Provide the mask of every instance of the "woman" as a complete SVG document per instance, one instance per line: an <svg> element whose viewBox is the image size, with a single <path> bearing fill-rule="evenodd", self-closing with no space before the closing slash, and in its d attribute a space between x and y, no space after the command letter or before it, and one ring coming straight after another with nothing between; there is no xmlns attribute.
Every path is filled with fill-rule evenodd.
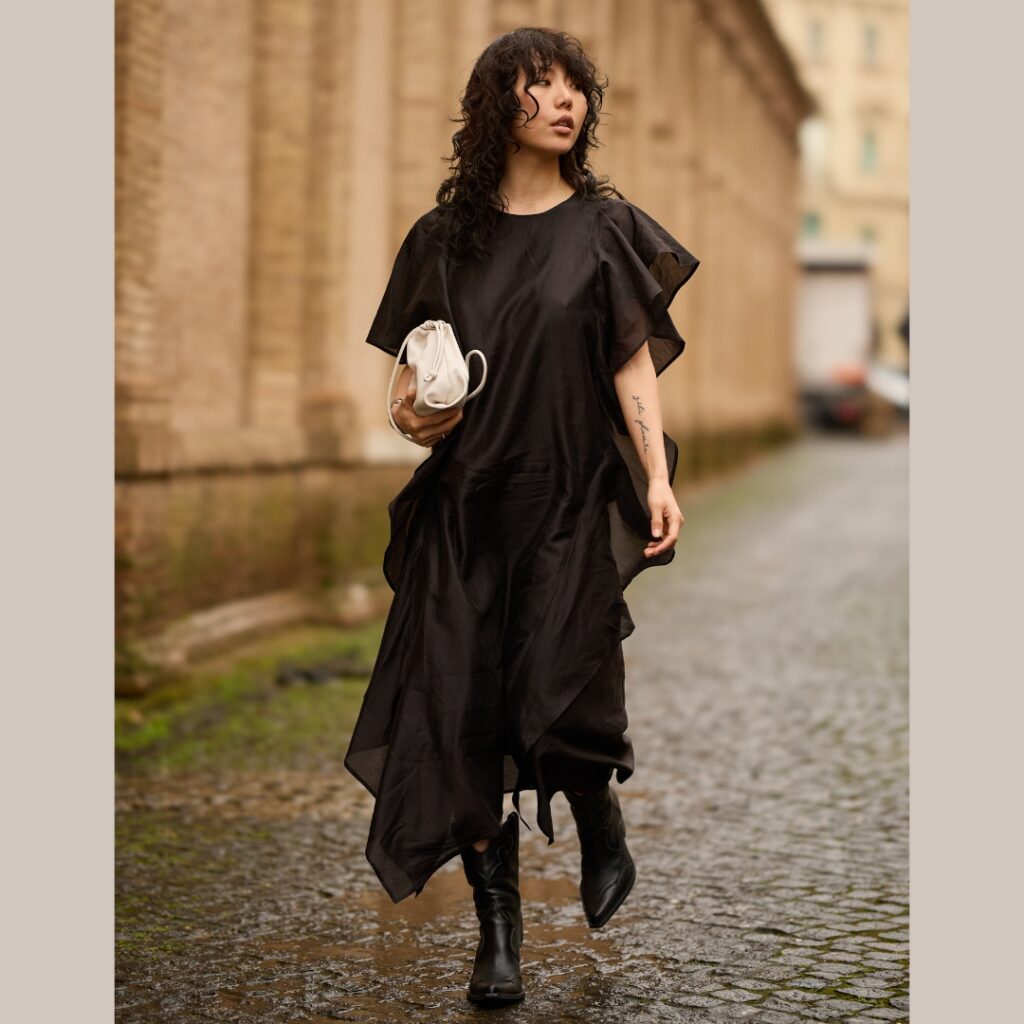
<svg viewBox="0 0 1024 1024"><path fill-rule="evenodd" d="M633 772L633 749L625 731L623 640L635 629L622 591L642 568L671 561L683 518L672 491L678 448L663 432L656 378L685 347L666 310L699 261L654 221L590 171L588 161L604 93L594 65L572 36L526 27L497 38L476 61L462 101L463 126L453 137L452 175L439 188L438 203L408 231L367 340L394 356L407 333L428 318L451 322L463 351L479 347L487 357L487 385L457 412L420 417L411 408L416 386L404 368L392 403L395 420L410 438L433 450L389 506L391 535L383 566L394 596L372 675L344 763L376 797L366 855L394 902L421 890L435 870L458 853L472 888L481 930L468 996L477 1005L520 1000L524 995L519 965L522 923L518 885L519 792L536 790L538 826L552 843L551 796L564 791L581 841L581 899L590 926L603 926L629 893L636 875L611 777L623 783ZM510 792L515 809L502 825L504 794Z"/></svg>

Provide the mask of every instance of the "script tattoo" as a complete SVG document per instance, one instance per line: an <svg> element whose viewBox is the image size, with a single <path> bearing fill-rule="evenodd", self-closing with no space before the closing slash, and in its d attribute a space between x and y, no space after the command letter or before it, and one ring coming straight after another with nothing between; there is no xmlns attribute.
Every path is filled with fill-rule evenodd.
<svg viewBox="0 0 1024 1024"><path fill-rule="evenodd" d="M642 415L644 407L638 395L632 395L633 399L636 400L638 416L633 420L640 425L644 452L646 453L648 449L647 431L651 428L642 420Z"/></svg>

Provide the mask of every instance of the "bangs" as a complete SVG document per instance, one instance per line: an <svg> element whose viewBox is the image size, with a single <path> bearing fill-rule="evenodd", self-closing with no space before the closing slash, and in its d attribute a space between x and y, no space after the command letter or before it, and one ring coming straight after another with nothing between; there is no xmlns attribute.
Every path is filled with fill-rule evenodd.
<svg viewBox="0 0 1024 1024"><path fill-rule="evenodd" d="M546 33L537 33L527 42L525 51L517 64L522 66L526 72L528 85L534 83L557 62L562 64L568 77L588 94L593 90L595 83L594 69L583 52L566 40L559 39Z"/></svg>

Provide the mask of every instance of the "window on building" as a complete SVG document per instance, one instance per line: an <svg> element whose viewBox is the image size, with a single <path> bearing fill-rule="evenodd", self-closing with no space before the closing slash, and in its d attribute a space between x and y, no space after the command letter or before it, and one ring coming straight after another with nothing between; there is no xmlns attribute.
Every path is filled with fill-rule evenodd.
<svg viewBox="0 0 1024 1024"><path fill-rule="evenodd" d="M799 129L799 141L803 179L806 184L813 187L820 187L824 182L826 173L828 136L826 122L822 116L812 116L802 122Z"/></svg>
<svg viewBox="0 0 1024 1024"><path fill-rule="evenodd" d="M864 59L867 64L874 65L878 64L879 52L879 39L878 26L872 23L869 23L864 26L863 42L864 46Z"/></svg>
<svg viewBox="0 0 1024 1024"><path fill-rule="evenodd" d="M818 211L805 211L802 217L801 230L801 234L806 237L814 237L819 235L821 231L821 219Z"/></svg>
<svg viewBox="0 0 1024 1024"><path fill-rule="evenodd" d="M878 164L877 139L875 129L868 128L863 131L861 143L861 168L864 173L873 174L877 171Z"/></svg>
<svg viewBox="0 0 1024 1024"><path fill-rule="evenodd" d="M808 23L808 36L807 40L808 50L808 55L811 60L819 60L823 55L823 46L824 28L820 19L816 18L812 18Z"/></svg>

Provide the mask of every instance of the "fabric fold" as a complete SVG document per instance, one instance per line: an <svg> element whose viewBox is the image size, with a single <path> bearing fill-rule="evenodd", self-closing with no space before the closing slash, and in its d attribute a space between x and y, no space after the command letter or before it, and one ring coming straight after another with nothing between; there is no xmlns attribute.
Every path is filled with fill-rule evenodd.
<svg viewBox="0 0 1024 1024"><path fill-rule="evenodd" d="M569 785L590 786L617 769L622 780L632 772L632 747L626 736L620 626L624 605L609 544L605 477L609 462L596 466L584 490L559 464L503 467L493 472L472 471L453 459L422 496L416 515L417 540L392 606L345 764L376 797L366 856L395 902L414 892L467 842L495 833L500 826L502 795L511 791L516 807L523 788L538 790L538 826L552 843L550 796Z"/></svg>
<svg viewBox="0 0 1024 1024"><path fill-rule="evenodd" d="M603 321L602 339L607 372L613 375L647 340L657 376L661 374L684 350L685 343L667 311L676 294L698 268L700 261L660 225L637 207L627 201L609 202L602 207L598 237L598 252L600 299L597 306Z"/></svg>

